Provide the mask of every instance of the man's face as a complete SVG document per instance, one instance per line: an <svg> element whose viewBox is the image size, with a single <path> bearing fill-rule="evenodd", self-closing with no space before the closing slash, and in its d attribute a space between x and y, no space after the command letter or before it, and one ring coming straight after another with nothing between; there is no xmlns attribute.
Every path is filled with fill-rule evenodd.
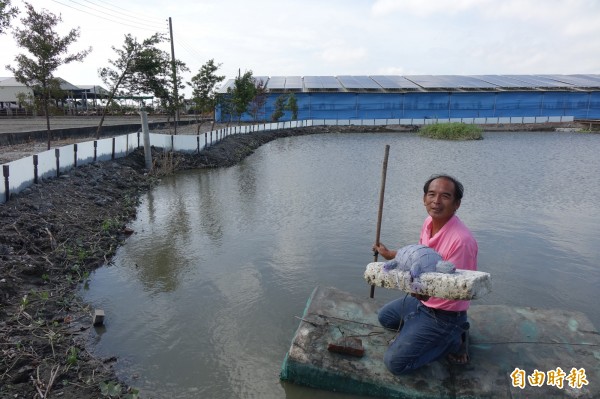
<svg viewBox="0 0 600 399"><path fill-rule="evenodd" d="M424 204L429 215L435 220L445 223L452 217L460 205L460 200L456 202L454 193L455 189L454 183L444 178L439 178L432 181L429 186L428 192L424 194Z"/></svg>

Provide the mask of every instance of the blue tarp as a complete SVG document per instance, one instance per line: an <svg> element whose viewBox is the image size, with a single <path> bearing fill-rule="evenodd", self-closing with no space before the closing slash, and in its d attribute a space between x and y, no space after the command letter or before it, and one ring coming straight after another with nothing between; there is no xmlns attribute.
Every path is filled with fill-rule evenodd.
<svg viewBox="0 0 600 399"><path fill-rule="evenodd" d="M431 119L444 118L567 116L584 119L600 119L600 92L534 91L508 91L504 92L418 92L396 93L368 93L346 92L324 93L319 92L305 93L295 93L298 107L298 119L360 119L427 118ZM275 109L275 101L281 94L271 94L259 114L259 119L269 121ZM292 115L288 109L279 121L291 121ZM221 114L221 110L217 108L216 118L220 121L226 121L228 117ZM249 114L243 114L242 121L254 120Z"/></svg>

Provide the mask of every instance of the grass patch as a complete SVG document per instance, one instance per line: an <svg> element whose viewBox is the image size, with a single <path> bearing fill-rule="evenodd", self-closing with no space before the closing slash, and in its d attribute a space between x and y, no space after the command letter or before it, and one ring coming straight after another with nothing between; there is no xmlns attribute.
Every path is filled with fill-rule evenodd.
<svg viewBox="0 0 600 399"><path fill-rule="evenodd" d="M483 138L482 133L482 129L476 125L460 123L436 123L438 124L425 125L420 128L418 132L419 136L437 139L450 140L479 140Z"/></svg>

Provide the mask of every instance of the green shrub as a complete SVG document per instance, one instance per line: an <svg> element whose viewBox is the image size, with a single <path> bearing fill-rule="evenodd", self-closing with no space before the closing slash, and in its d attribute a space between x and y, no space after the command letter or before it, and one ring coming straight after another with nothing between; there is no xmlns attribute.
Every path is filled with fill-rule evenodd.
<svg viewBox="0 0 600 399"><path fill-rule="evenodd" d="M482 129L476 125L470 125L462 123L436 123L438 124L425 125L419 129L418 134L419 136L437 139L452 140L478 140L483 138L482 133Z"/></svg>

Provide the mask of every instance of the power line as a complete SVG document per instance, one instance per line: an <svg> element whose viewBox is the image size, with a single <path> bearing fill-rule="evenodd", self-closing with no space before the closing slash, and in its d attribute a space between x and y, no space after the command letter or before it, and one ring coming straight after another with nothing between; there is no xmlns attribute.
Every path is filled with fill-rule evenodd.
<svg viewBox="0 0 600 399"><path fill-rule="evenodd" d="M191 55L198 58L202 58L202 54L198 51L188 42L180 38L178 38L177 43L177 45L182 47L185 50Z"/></svg>
<svg viewBox="0 0 600 399"><path fill-rule="evenodd" d="M56 0L51 0L56 3L83 13L94 16L94 17L103 19L121 25L123 25L142 30L146 30L156 32L156 30L155 29L151 29L139 26L132 25L124 22L118 21L86 11L61 2Z"/></svg>
<svg viewBox="0 0 600 399"><path fill-rule="evenodd" d="M165 22L164 19L152 17L146 17L135 12L131 12L121 7L113 6L114 7L123 10L123 12L114 9L100 4L98 4L94 1L90 0L83 0L89 3L96 5L98 7L103 8L112 12L125 15L131 18L142 19L149 23L158 24L162 24Z"/></svg>
<svg viewBox="0 0 600 399"><path fill-rule="evenodd" d="M112 7L125 11L126 14L129 14L137 18L139 17L137 13L131 12L131 11L117 5L111 3L111 2L104 0L103 3L104 3L111 6ZM149 19L164 22L164 20L160 18L150 17L151 18L146 18Z"/></svg>
<svg viewBox="0 0 600 399"><path fill-rule="evenodd" d="M127 21L131 21L132 17L128 17L122 16L122 14L121 13L113 14L108 14L102 10L98 10L87 5L79 3L77 0L70 0L71 2L76 4L87 9L89 9L95 12L99 12L103 15L108 16L112 18L116 18L121 19ZM161 29L156 26L158 25L153 25L135 20L135 24L148 27L155 29ZM115 10L110 12L115 13ZM89 2L88 0L84 0L84 1L88 1Z"/></svg>

